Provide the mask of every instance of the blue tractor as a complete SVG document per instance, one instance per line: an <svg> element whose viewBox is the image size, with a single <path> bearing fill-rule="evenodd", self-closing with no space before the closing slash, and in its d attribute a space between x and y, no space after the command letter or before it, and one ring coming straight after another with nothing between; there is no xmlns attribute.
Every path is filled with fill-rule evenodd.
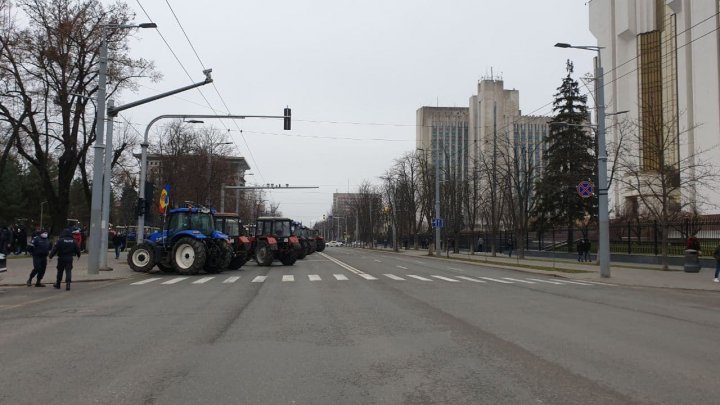
<svg viewBox="0 0 720 405"><path fill-rule="evenodd" d="M162 272L176 272L180 274L196 274L203 270L207 273L218 273L228 268L233 255L232 238L214 229L214 211L203 207L190 207L169 209L165 227L162 231L153 232L142 242L133 247L128 254L128 264L135 272L149 272L156 264Z"/></svg>

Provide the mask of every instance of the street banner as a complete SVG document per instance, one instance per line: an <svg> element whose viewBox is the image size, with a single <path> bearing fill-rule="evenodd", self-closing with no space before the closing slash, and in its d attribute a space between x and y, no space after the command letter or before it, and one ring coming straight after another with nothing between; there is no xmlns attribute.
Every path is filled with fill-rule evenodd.
<svg viewBox="0 0 720 405"><path fill-rule="evenodd" d="M159 208L159 212L160 214L164 214L168 205L169 205L169 196L171 187L170 184L166 184L164 188L161 192L160 195Z"/></svg>

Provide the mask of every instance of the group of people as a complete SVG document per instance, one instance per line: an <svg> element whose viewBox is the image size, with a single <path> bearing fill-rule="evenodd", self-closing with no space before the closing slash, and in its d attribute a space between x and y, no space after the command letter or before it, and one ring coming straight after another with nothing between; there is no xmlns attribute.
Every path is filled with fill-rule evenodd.
<svg viewBox="0 0 720 405"><path fill-rule="evenodd" d="M584 238L579 240L578 239L576 246L578 255L577 262L591 262L590 252L591 248L591 244L590 239Z"/></svg>
<svg viewBox="0 0 720 405"><path fill-rule="evenodd" d="M57 270L56 281L53 285L54 288L60 289L63 276L65 276L66 290L70 290L72 278L73 259L75 255L79 259L81 254L80 245L73 236L73 231L70 229L65 229L52 247L46 230L41 230L38 235L34 236L28 247L33 259L33 268L26 283L28 287L32 286L35 278L35 287L45 287L42 281L46 271L47 261L57 255Z"/></svg>
<svg viewBox="0 0 720 405"><path fill-rule="evenodd" d="M9 227L5 225L0 228L0 253L3 253L7 255L12 254L20 255L21 254L28 254L26 249L27 243L27 233L24 227L18 224Z"/></svg>

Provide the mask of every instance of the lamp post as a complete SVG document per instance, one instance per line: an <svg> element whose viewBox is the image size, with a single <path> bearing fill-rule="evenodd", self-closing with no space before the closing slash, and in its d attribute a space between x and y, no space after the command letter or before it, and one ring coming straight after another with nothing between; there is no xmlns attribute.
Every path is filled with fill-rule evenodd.
<svg viewBox="0 0 720 405"><path fill-rule="evenodd" d="M108 51L107 46L107 29L111 28L120 29L145 28L157 28L156 23L143 23L138 25L115 24L107 24L101 25L101 40L99 54L98 90L96 106L96 138L94 146L94 162L92 184L91 207L91 215L88 265L88 274L98 274L100 262L101 240L102 201L103 183L104 153L105 148L104 131L105 107Z"/></svg>
<svg viewBox="0 0 720 405"><path fill-rule="evenodd" d="M601 51L602 47L596 46L575 46L565 43L557 43L554 47L565 48L572 48L593 51L597 53L597 59L595 62L595 73L597 124L598 170L598 193L599 197L598 202L599 211L598 216L599 227L598 256L600 267L600 276L604 278L610 278L609 222L607 176L607 157L605 133L604 75L603 68L601 62Z"/></svg>

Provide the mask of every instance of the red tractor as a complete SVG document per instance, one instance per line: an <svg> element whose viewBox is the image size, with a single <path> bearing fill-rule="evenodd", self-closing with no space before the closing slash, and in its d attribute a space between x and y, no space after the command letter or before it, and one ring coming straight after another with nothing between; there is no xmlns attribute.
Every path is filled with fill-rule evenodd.
<svg viewBox="0 0 720 405"><path fill-rule="evenodd" d="M267 266L271 265L273 261L277 259L284 265L293 265L300 255L302 247L298 238L294 234L294 227L293 222L290 218L272 217L259 217L256 222L255 232L255 236L252 240L252 249L256 262L261 266Z"/></svg>
<svg viewBox="0 0 720 405"><path fill-rule="evenodd" d="M236 270L243 266L246 262L252 258L252 242L238 214L232 213L216 213L214 217L215 221L215 229L220 231L229 236L232 240L233 253L232 258L227 269Z"/></svg>

